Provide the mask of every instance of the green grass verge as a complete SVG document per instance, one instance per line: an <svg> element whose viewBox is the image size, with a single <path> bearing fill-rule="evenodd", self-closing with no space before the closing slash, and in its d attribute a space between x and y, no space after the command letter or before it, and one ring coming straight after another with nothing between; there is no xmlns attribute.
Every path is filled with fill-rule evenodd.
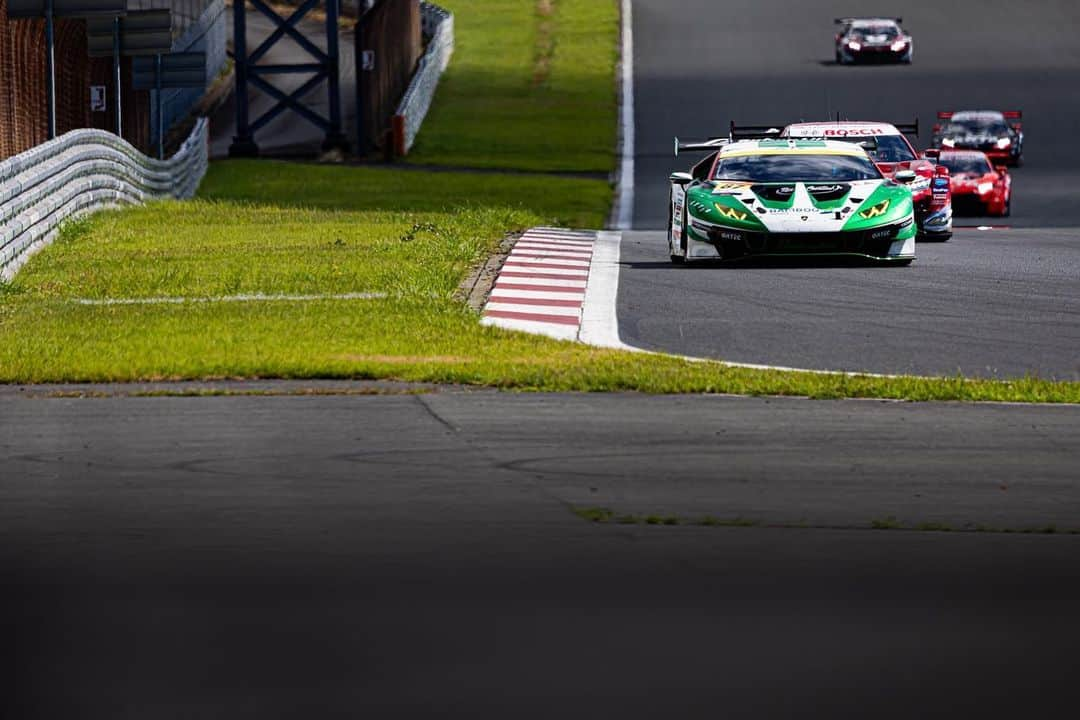
<svg viewBox="0 0 1080 720"><path fill-rule="evenodd" d="M433 106L411 156L410 162L475 167L495 167L545 171L610 172L614 167L616 115L615 68L617 60L618 12L616 0L443 0L441 4L455 13L457 44L453 60L440 85Z"/></svg>
<svg viewBox="0 0 1080 720"><path fill-rule="evenodd" d="M349 167L230 161L213 165L199 201L160 203L102 214L68 226L58 240L0 289L0 382L120 381L246 377L395 379L533 390L687 392L895 398L919 400L987 400L1080 402L1080 384L1029 379L1006 382L961 379L873 378L752 370L661 356L598 349L485 327L453 296L463 276L498 244L505 231L558 220L574 224L596 224L607 209L606 182L526 176L424 175ZM156 305L83 305L76 299L197 298L254 294L337 294L386 293L386 299L300 302L210 302Z"/></svg>

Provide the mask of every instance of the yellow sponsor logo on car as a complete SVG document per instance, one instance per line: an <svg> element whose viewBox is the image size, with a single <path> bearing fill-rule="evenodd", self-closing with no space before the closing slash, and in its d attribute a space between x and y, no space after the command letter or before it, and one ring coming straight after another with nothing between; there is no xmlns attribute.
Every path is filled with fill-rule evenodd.
<svg viewBox="0 0 1080 720"><path fill-rule="evenodd" d="M718 182L714 185L713 194L718 194L735 192L743 190L753 184L749 182L736 182L727 181L723 182Z"/></svg>
<svg viewBox="0 0 1080 720"><path fill-rule="evenodd" d="M718 203L714 203L715 207L721 215L727 218L740 221L744 221L748 218L748 213L729 207L722 205Z"/></svg>
<svg viewBox="0 0 1080 720"><path fill-rule="evenodd" d="M870 219L884 215L890 206L890 200L885 200L878 203L866 210L860 212L859 215L866 219Z"/></svg>

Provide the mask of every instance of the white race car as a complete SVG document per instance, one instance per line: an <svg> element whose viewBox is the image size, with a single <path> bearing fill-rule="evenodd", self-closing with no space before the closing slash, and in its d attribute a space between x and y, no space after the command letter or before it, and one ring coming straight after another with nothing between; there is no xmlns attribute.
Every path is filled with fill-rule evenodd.
<svg viewBox="0 0 1080 720"><path fill-rule="evenodd" d="M719 140L683 145L676 138L676 154L683 151L707 152L707 156L687 173L674 173L670 178L667 242L670 256L675 263L699 260L735 260L757 256L828 255L856 256L895 264L909 264L915 257L916 226L910 185L916 174L909 170L897 172L893 179L886 178L861 146L845 141L777 139L735 141Z"/></svg>

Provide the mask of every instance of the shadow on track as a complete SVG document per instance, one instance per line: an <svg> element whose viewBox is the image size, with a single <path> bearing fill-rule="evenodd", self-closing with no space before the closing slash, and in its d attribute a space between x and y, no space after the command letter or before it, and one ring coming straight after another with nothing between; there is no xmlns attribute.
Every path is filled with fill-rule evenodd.
<svg viewBox="0 0 1080 720"><path fill-rule="evenodd" d="M826 256L818 258L814 257L779 257L744 258L729 260L697 260L687 264L678 264L667 261L655 261L621 262L620 266L630 269L669 269L675 271L683 271L699 269L723 269L727 270L748 269L779 269L802 268L810 269L864 267L892 268L905 266L901 262L879 261L855 257L844 257Z"/></svg>

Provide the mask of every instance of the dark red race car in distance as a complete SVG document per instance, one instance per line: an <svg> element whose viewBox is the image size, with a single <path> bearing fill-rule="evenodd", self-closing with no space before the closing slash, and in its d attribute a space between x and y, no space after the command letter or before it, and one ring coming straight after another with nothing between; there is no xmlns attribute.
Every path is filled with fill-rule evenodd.
<svg viewBox="0 0 1080 720"><path fill-rule="evenodd" d="M950 170L953 212L959 215L982 215L1003 217L1011 215L1011 177L1005 165L993 166L985 152L970 150L926 150L925 157Z"/></svg>
<svg viewBox="0 0 1080 720"><path fill-rule="evenodd" d="M938 122L933 129L931 146L938 149L977 150L985 152L992 162L1019 167L1023 162L1023 148L1024 136L1022 124L1022 113L1018 111L981 110L977 111L938 111Z"/></svg>

